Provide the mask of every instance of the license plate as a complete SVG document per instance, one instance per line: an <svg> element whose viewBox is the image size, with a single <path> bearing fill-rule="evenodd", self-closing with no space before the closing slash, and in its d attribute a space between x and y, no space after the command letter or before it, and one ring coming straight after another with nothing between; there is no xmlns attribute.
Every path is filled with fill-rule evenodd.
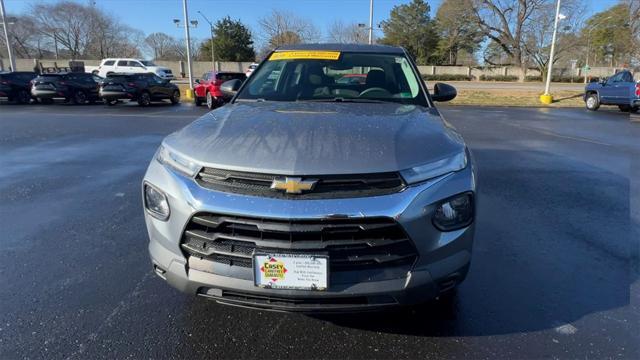
<svg viewBox="0 0 640 360"><path fill-rule="evenodd" d="M262 288L283 289L314 290L320 291L328 289L328 257L297 254L256 254L254 257L254 273L255 285Z"/></svg>

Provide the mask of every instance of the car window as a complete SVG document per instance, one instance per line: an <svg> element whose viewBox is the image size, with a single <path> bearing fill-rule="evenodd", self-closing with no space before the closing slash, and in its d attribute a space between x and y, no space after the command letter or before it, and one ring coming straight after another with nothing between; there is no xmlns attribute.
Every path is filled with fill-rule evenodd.
<svg viewBox="0 0 640 360"><path fill-rule="evenodd" d="M117 66L128 66L127 64L128 62L123 60L119 60L121 61L118 61Z"/></svg>
<svg viewBox="0 0 640 360"><path fill-rule="evenodd" d="M622 81L625 82L633 82L633 76L628 72L624 72L622 77Z"/></svg>
<svg viewBox="0 0 640 360"><path fill-rule="evenodd" d="M106 66L110 66L114 65L115 61L113 60L107 60L109 61L105 61L104 65Z"/></svg>
<svg viewBox="0 0 640 360"><path fill-rule="evenodd" d="M141 64L145 66L156 66L156 64L152 61L148 60L147 60L140 61Z"/></svg>
<svg viewBox="0 0 640 360"><path fill-rule="evenodd" d="M139 62L135 61L128 61L128 66L133 67L144 67Z"/></svg>
<svg viewBox="0 0 640 360"><path fill-rule="evenodd" d="M622 81L622 77L623 73L619 73L615 75L611 77L610 77L608 82L611 83L615 83L620 82Z"/></svg>
<svg viewBox="0 0 640 360"><path fill-rule="evenodd" d="M421 88L420 81L408 59L402 54L376 54L343 52L336 58L311 59L307 58L293 58L286 56L271 56L249 79L247 84L238 95L237 99L260 99L278 101L297 101L331 99L363 99L429 106ZM364 80L340 80L363 76Z"/></svg>

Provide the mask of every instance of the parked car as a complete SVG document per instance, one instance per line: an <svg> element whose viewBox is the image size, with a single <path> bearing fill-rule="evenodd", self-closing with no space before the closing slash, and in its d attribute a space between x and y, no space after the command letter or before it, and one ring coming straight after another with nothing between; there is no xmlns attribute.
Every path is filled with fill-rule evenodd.
<svg viewBox="0 0 640 360"><path fill-rule="evenodd" d="M196 83L194 87L196 105L200 106L204 101L209 109L213 109L229 101L231 99L225 96L220 90L220 85L229 80L238 79L242 81L246 80L246 74L239 72L208 72L202 75L202 79L196 79Z"/></svg>
<svg viewBox="0 0 640 360"><path fill-rule="evenodd" d="M180 103L180 93L179 88L168 80L163 79L153 74L142 73L144 74L110 74L101 82L99 93L100 98L108 105L114 105L120 100L137 101L140 106L148 106L154 101L162 101L166 99L170 100L173 105Z"/></svg>
<svg viewBox="0 0 640 360"><path fill-rule="evenodd" d="M102 77L105 77L110 74L117 73L149 73L154 74L161 78L170 80L175 78L171 69L156 65L153 61L125 58L119 58L117 59L103 59L99 67L91 71L91 73L96 74Z"/></svg>
<svg viewBox="0 0 640 360"><path fill-rule="evenodd" d="M584 100L587 109L595 111L602 105L617 105L621 111L631 111L636 112L640 107L640 82L636 82L630 71L624 70L608 78L603 78L596 82L589 83L585 88Z"/></svg>
<svg viewBox="0 0 640 360"><path fill-rule="evenodd" d="M249 77L258 66L260 64L255 63L251 63L253 64L250 64L245 72L246 77Z"/></svg>
<svg viewBox="0 0 640 360"><path fill-rule="evenodd" d="M30 91L31 85L31 81L38 75L34 72L8 72L6 73L0 73L0 98L6 98L10 101L14 101L21 104L26 104L31 102L32 98Z"/></svg>
<svg viewBox="0 0 640 360"><path fill-rule="evenodd" d="M430 95L410 55L403 48L379 45L306 44L283 47L274 51L244 83L238 79L225 82L221 89L234 97L231 103L215 110L165 138L151 162L142 183L143 206L150 242L148 247L154 272L177 289L225 304L264 309L307 312L376 310L395 306L417 304L436 297L452 299L453 289L465 279L470 265L474 233L476 177L472 158L460 134L442 118L433 101L449 101L457 95L455 88L438 82ZM336 84L333 75L346 72L359 73L368 68L365 84Z"/></svg>
<svg viewBox="0 0 640 360"><path fill-rule="evenodd" d="M49 73L39 75L32 81L31 94L41 102L45 104L52 103L55 98L62 98L67 102L69 101L76 104L92 103L98 99L98 83L94 75L87 73Z"/></svg>

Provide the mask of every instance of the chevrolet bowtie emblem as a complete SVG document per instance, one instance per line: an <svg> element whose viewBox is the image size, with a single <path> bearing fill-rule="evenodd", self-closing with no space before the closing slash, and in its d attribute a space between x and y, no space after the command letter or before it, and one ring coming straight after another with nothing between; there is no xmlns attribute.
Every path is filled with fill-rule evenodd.
<svg viewBox="0 0 640 360"><path fill-rule="evenodd" d="M304 191L308 191L312 190L317 182L317 180L302 180L302 178L290 177L286 177L283 179L274 179L271 185L271 189L280 190L284 190L288 194L300 194Z"/></svg>

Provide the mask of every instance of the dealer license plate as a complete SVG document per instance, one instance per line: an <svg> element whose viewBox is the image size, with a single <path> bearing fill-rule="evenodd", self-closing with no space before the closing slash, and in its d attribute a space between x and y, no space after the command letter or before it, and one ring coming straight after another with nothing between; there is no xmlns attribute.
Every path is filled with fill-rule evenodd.
<svg viewBox="0 0 640 360"><path fill-rule="evenodd" d="M317 290L319 291L326 290L328 286L328 256L316 256L297 254L256 254L254 257L254 277L256 286L265 288L282 289Z"/></svg>

